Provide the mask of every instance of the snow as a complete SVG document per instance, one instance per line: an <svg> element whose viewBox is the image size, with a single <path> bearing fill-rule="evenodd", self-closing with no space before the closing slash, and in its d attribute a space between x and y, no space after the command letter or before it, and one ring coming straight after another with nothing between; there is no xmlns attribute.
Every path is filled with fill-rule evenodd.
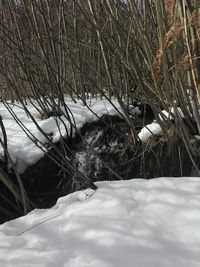
<svg viewBox="0 0 200 267"><path fill-rule="evenodd" d="M158 135L162 133L162 129L159 124L155 119L152 123L147 125L142 128L138 135L139 139L144 143L145 143L148 141L150 137L154 135ZM167 110L162 110L161 115L160 113L159 118L162 122L164 119L169 120L167 119L173 120L176 112L177 117L178 117L181 119L185 118L184 117L184 115L180 107L177 107L176 110L173 108L170 109L170 112L165 111Z"/></svg>
<svg viewBox="0 0 200 267"><path fill-rule="evenodd" d="M162 130L160 126L157 122L151 122L153 123L149 124L142 128L143 129L139 132L138 136L143 143L146 143L148 140L152 135L156 135L162 132Z"/></svg>
<svg viewBox="0 0 200 267"><path fill-rule="evenodd" d="M19 173L23 173L27 167L32 165L42 158L47 151L49 142L46 136L37 128L35 124L25 111L21 104L16 102L12 104L8 104L17 117L23 124L26 129L30 132L28 137L21 127L13 120L13 117L5 107L3 103L0 102L0 111L6 131L8 142L8 151ZM112 99L113 106L106 98L100 99L96 99L92 98L87 101L88 106L84 106L81 100L77 100L77 103L72 102L71 98L66 96L65 101L66 105L73 115L73 117L77 129L79 129L83 126L85 122L93 122L103 115L107 114L112 115L120 115L121 109L119 104L116 99ZM57 117L53 116L46 119L42 119L40 114L33 105L39 106L36 101L32 100L33 104L27 101L26 107L33 116L41 130L55 143L59 141L62 136L66 136L66 128L70 130L70 124L65 116ZM139 139L144 143L146 143L152 135L160 134L162 130L158 122L154 121L150 124L144 126L138 135ZM138 107L130 106L130 116L133 117L140 115L140 111ZM174 109L172 108L169 113L164 110L162 112L162 117L160 114L160 120L164 117L172 119L171 114L175 113ZM182 110L178 107L176 111L182 119L184 116ZM3 149L0 145L0 154L3 154ZM0 136L2 139L2 131L0 131Z"/></svg>
<svg viewBox="0 0 200 267"><path fill-rule="evenodd" d="M196 178L159 178L151 180L136 179L127 181L103 182L95 183L98 187L97 191L89 190L76 192L67 196L60 198L53 208L45 210L35 210L25 216L6 223L0 226L0 266L11 267L11 266L28 267L34 266L43 267L59 266L72 267L170 267L200 267L200 233L199 229L200 221L200 180Z"/></svg>
<svg viewBox="0 0 200 267"><path fill-rule="evenodd" d="M200 233L199 229L200 221L200 178L160 178L149 180L137 179L126 181L98 182L96 192L90 189L73 193L59 199L56 205L50 209L42 210L35 209L27 215L0 225L0 266L10 267L14 266L25 267L52 267L56 266L75 267L188 267L200 267ZM48 148L49 137L53 142L57 142L61 136L66 136L66 128L69 129L69 123L65 117L51 117L43 120L39 113L29 101L26 106L48 138L40 132L19 103L10 104L12 110L30 132L31 140L15 121L4 105L0 102L0 114L3 118L8 140L8 150L20 173L40 159ZM117 111L106 99L100 100L89 99L88 104L92 109L94 114L78 100L76 104L66 97L65 102L72 112L77 128L81 127L86 121L91 122L97 119L96 113L99 117L104 114L117 115ZM154 121L150 124L145 126L139 134L139 138L146 143L150 137L161 132L158 122ZM78 169L83 170L85 164L84 160L85 156L83 151L76 156L82 162ZM137 115L139 111L133 108L132 115ZM113 99L114 105L120 110L119 104ZM171 115L163 111L163 115L172 116ZM4 154L2 147L0 153Z"/></svg>
<svg viewBox="0 0 200 267"><path fill-rule="evenodd" d="M159 117L162 121L163 119L163 117L167 119L170 118L168 119L173 120L176 113L178 117L179 115L179 118L185 118L185 117L181 108L179 107L178 106L175 110L175 108L172 108L171 107L170 112L165 111L167 110L163 110L161 115L159 115Z"/></svg>
<svg viewBox="0 0 200 267"><path fill-rule="evenodd" d="M0 103L0 111L6 131L8 142L8 150L13 161L19 173L23 173L27 167L32 165L42 158L47 150L46 146L49 141L36 126L30 117L29 117L20 103L8 104L17 117L31 133L29 138L23 130L14 120L12 116L1 101ZM107 114L114 115L119 114L115 107L120 111L121 110L117 100L113 99L113 105L111 105L107 99L98 100L92 99L88 100L87 105L91 108L93 112L90 111L87 106L83 106L82 101L78 99L76 105L69 97L65 96L65 102L67 106L71 111L73 115L77 129L81 128L86 121L91 122L96 120L103 115ZM65 116L61 116L61 118L53 116L47 119L42 119L40 114L30 102L27 102L26 107L33 116L41 129L51 138L54 143L59 141L60 137L66 135L66 128L69 129L69 123ZM3 154L3 149L0 145L0 154ZM3 138L2 131L0 132L0 137ZM33 103L38 106L36 102L32 100Z"/></svg>

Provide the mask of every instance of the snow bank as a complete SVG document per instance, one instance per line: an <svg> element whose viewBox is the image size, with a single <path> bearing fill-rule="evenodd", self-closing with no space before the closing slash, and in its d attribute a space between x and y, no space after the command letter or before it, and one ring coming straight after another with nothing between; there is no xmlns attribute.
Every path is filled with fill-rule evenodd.
<svg viewBox="0 0 200 267"><path fill-rule="evenodd" d="M19 172L23 173L26 168L36 163L39 159L43 157L46 150L45 145L47 141L46 137L38 130L36 126L33 122L30 117L28 117L22 106L18 103L10 104L12 110L28 130L32 133L31 138L34 140L38 139L42 144L38 143L38 145L42 147L44 151L41 150L26 134L22 129L15 121L12 116L0 101L0 115L2 115L4 125L6 130L8 142L8 150ZM98 119L97 115L100 117L106 114L114 115L118 114L117 110L105 99L101 100L89 99L87 105L92 109L93 113L89 110L87 106L83 106L82 101L78 100L76 104L68 97L65 97L65 101L67 106L71 111L74 117L75 122L78 129L83 126L84 122L91 122ZM60 137L66 135L66 130L65 126L69 129L69 123L64 116L61 117L61 121L58 117L51 117L47 119L42 119L39 113L29 101L26 106L37 122L40 127L47 135L51 136L53 142L59 141ZM119 111L121 110L117 100L113 99L113 103ZM0 153L3 154L3 149L0 145ZM2 139L2 133L0 130L0 136ZM37 106L37 102L33 104Z"/></svg>
<svg viewBox="0 0 200 267"><path fill-rule="evenodd" d="M74 193L59 199L57 203L52 209L44 210L35 210L26 216L6 223L0 226L0 266L39 267L53 267L57 266L74 267L172 267L200 267L200 233L199 229L200 221L200 180L196 178L161 178L147 181L138 179L126 181L106 182L97 183L99 189L95 192L90 190Z"/></svg>

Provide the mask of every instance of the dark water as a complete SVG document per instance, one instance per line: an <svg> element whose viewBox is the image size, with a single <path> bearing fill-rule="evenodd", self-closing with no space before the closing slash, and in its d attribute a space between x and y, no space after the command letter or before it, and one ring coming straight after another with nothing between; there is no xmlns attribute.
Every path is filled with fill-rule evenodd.
<svg viewBox="0 0 200 267"><path fill-rule="evenodd" d="M58 157L56 150L65 151L66 155L69 159L71 164L92 181L127 179L138 178L149 179L162 176L174 177L195 175L196 176L192 163L183 143L178 139L166 142L163 137L153 137L147 145L139 142L135 145L128 125L120 117L115 117L103 116L99 121L84 125L84 126L74 138L61 143L56 144L56 149L50 149L49 156L53 155ZM36 208L48 208L54 205L59 197L83 188L87 186L84 181L77 173L66 166L64 171L47 155L34 165L28 168L21 176L27 195L35 204ZM0 192L4 197L0 197L0 206L9 211L9 215L4 211L0 209L0 223L5 221L23 215L11 207L5 199L5 197L14 203L15 200L8 190L1 183ZM135 118L135 125L138 132L142 127L141 119ZM16 179L14 173L7 174L14 182Z"/></svg>

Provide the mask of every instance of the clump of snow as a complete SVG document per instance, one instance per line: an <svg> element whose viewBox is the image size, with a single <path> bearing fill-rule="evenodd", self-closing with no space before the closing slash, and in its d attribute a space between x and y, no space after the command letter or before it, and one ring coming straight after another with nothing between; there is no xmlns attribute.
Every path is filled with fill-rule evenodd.
<svg viewBox="0 0 200 267"><path fill-rule="evenodd" d="M130 106L130 112L129 110L130 114L134 117L138 117L137 116L141 115L141 111L140 111L139 107Z"/></svg>
<svg viewBox="0 0 200 267"><path fill-rule="evenodd" d="M138 136L140 140L144 143L146 143L151 136L160 134L162 131L162 129L157 121L156 120L152 122L152 123L145 126L142 129L139 133ZM184 115L180 107L177 107L176 110L173 108L170 109L170 112L168 112L165 110L163 110L159 116L159 118L161 121L165 119L173 120L174 118L173 114L174 116L175 112L180 118L184 118Z"/></svg>
<svg viewBox="0 0 200 267"><path fill-rule="evenodd" d="M45 145L49 142L48 139L49 138L54 142L58 142L61 136L66 136L66 127L69 131L70 124L65 116L57 117L51 117L47 119L42 119L40 114L33 105L37 106L37 102L32 99L33 104L27 101L26 107L32 115L40 127L48 137L45 137L27 114L21 104L16 102L8 105L30 133L31 140L22 129L14 120L12 116L1 101L0 104L0 115L2 116L7 135L8 145L8 150L13 161L16 165L17 169L22 174L27 167L32 165L42 158L47 150ZM77 129L81 128L85 122L91 122L96 120L103 115L107 114L112 115L119 115L117 110L121 111L120 107L116 99L112 100L113 105L106 99L99 100L92 99L88 100L87 105L91 108L91 112L87 106L83 106L82 100L77 100L76 105L69 97L65 96L65 102L73 115ZM3 148L0 146L0 154L3 154ZM0 137L3 138L2 133L0 130ZM36 144L36 140L40 141L37 142L38 146ZM42 150L39 148L42 147Z"/></svg>
<svg viewBox="0 0 200 267"><path fill-rule="evenodd" d="M25 216L6 223L0 226L0 265L5 267L18 266L24 266L52 267L56 266L77 267L156 267L200 267L200 233L199 229L200 221L200 180L196 178L160 178L152 180L144 180L138 179L126 181L102 182L97 183L98 188L96 192L89 190L77 192L61 198L53 208L46 210L35 210Z"/></svg>
<svg viewBox="0 0 200 267"><path fill-rule="evenodd" d="M149 124L142 128L143 129L139 132L138 136L142 142L146 143L148 140L152 135L156 135L162 132L162 130L160 126L157 122L152 122L154 123Z"/></svg>
<svg viewBox="0 0 200 267"><path fill-rule="evenodd" d="M170 112L165 111L167 110L163 110L161 113L163 114L159 115L159 117L162 121L164 119L162 118L170 119L170 120L174 119L175 112L180 118L185 118L185 117L181 108L179 107L178 106L175 110L175 108L171 108L170 111Z"/></svg>

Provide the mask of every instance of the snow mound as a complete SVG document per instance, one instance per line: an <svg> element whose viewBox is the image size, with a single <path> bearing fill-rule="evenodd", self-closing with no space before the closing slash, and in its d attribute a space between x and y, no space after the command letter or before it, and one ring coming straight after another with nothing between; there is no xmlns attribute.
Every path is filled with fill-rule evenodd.
<svg viewBox="0 0 200 267"><path fill-rule="evenodd" d="M98 188L96 192L89 190L74 193L59 199L57 203L53 208L46 210L35 210L25 216L6 223L0 226L0 266L13 266L26 267L30 266L47 267L61 266L70 267L175 267L200 267L200 233L199 229L200 221L200 180L196 178L160 178L152 180L143 180L139 179L126 181L102 182L97 183Z"/></svg>
<svg viewBox="0 0 200 267"><path fill-rule="evenodd" d="M49 142L47 139L38 129L32 120L25 111L22 105L16 102L13 104L9 104L12 111L23 124L25 129L26 128L29 132L30 139L26 134L13 118L13 117L6 108L3 103L0 102L0 111L6 131L8 143L8 150L13 161L19 173L23 173L27 167L32 165L42 158L47 150L45 145ZM112 115L119 115L118 110L121 111L120 107L116 99L112 100L113 105L107 100L105 98L101 100L91 99L87 102L88 107L83 105L82 100L77 100L76 104L68 97L66 95L65 100L66 105L70 110L73 116L77 129L79 129L83 126L85 122L91 122L96 120L103 115L107 114ZM66 128L69 129L69 122L64 116L58 117L51 117L47 119L41 119L41 115L33 105L37 106L37 102L32 100L33 104L27 101L26 107L34 118L43 132L51 138L53 142L58 142L61 136L66 136ZM0 145L0 154L3 154L3 149ZM0 131L0 137L3 138L2 131ZM36 146L36 140L40 140L39 141Z"/></svg>

